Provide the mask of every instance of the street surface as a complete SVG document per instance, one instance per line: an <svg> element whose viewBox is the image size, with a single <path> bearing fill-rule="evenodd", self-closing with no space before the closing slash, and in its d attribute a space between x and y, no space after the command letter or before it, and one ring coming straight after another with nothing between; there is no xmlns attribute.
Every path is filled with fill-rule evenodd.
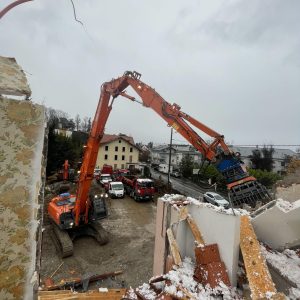
<svg viewBox="0 0 300 300"><path fill-rule="evenodd" d="M173 188L174 189L180 192L181 194L192 197L196 199L199 199L199 197L202 197L204 193L208 191L209 190L200 187L196 184L186 179L182 178L169 177ZM159 175L163 181L167 183L168 179L168 178L167 174L164 174L160 172L156 171L152 168L151 169L152 178L159 179Z"/></svg>

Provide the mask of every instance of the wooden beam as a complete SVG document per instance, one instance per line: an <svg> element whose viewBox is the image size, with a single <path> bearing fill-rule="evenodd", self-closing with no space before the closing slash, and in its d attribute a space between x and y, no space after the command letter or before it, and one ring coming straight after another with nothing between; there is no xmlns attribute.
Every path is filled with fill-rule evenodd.
<svg viewBox="0 0 300 300"><path fill-rule="evenodd" d="M177 243L175 239L171 228L168 228L167 231L168 241L169 241L171 253L174 259L174 263L177 265L182 265L182 261L179 249Z"/></svg>
<svg viewBox="0 0 300 300"><path fill-rule="evenodd" d="M254 300L262 299L266 299L269 293L274 293L274 296L270 299L285 299L283 294L277 293L275 286L268 269L261 251L260 245L258 241L253 228L249 216L241 216L240 239L240 246L243 257L244 262L249 285L251 292L251 298Z"/></svg>
<svg viewBox="0 0 300 300"><path fill-rule="evenodd" d="M71 291L39 291L38 294L38 300L80 300L84 299L93 300L118 300L122 298L125 294L126 293L126 289L109 289L108 292L100 292L97 290L90 291L83 293L75 293Z"/></svg>
<svg viewBox="0 0 300 300"><path fill-rule="evenodd" d="M188 215L186 219L188 223L193 235L195 239L198 244L202 244L205 245L205 243L201 233L198 226L197 225L194 219L189 215Z"/></svg>

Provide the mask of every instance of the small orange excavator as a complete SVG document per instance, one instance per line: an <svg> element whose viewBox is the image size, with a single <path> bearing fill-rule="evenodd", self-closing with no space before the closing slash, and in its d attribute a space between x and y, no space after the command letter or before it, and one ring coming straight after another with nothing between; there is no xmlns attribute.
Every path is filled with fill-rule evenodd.
<svg viewBox="0 0 300 300"><path fill-rule="evenodd" d="M90 188L96 163L100 142L103 136L105 126L115 100L118 96L122 96L132 101L136 101L153 110L201 153L206 160L215 165L226 181L229 194L234 206L239 206L244 203L254 206L258 200L264 203L269 202L271 199L265 187L247 173L238 156L230 150L224 141L224 136L218 133L182 111L179 105L170 103L165 100L152 88L140 80L141 74L136 72L126 71L123 76L104 83L101 87L100 97L82 162L76 195L72 195L68 193L63 193L52 199L48 207L48 213L54 224L54 232L64 257L73 254L72 240L78 235L92 235L101 244L108 242L108 235L97 221L107 215L104 196L90 194ZM204 141L189 124L208 135L213 139L210 144ZM135 97L128 95L125 90L128 86L132 87L143 102L138 101Z"/></svg>

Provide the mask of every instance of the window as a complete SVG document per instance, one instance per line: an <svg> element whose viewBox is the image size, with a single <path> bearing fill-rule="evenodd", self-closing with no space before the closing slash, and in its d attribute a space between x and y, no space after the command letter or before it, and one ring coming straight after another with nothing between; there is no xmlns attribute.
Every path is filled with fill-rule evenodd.
<svg viewBox="0 0 300 300"><path fill-rule="evenodd" d="M122 152L125 152L125 147L122 147Z"/></svg>
<svg viewBox="0 0 300 300"><path fill-rule="evenodd" d="M119 143L121 143L121 140L119 140Z"/></svg>
<svg viewBox="0 0 300 300"><path fill-rule="evenodd" d="M108 151L108 146L105 146L105 151Z"/></svg>
<svg viewBox="0 0 300 300"><path fill-rule="evenodd" d="M117 153L118 149L118 146L115 146L115 150Z"/></svg>
<svg viewBox="0 0 300 300"><path fill-rule="evenodd" d="M114 164L114 170L118 169L117 168L117 164Z"/></svg>
<svg viewBox="0 0 300 300"><path fill-rule="evenodd" d="M130 152L133 152L133 148L131 146L130 148Z"/></svg>
<svg viewBox="0 0 300 300"><path fill-rule="evenodd" d="M122 155L122 160L125 160L125 155Z"/></svg>
<svg viewBox="0 0 300 300"><path fill-rule="evenodd" d="M118 155L115 155L115 160L118 160Z"/></svg>
<svg viewBox="0 0 300 300"><path fill-rule="evenodd" d="M129 161L131 164L132 160L132 155L130 155L129 157Z"/></svg>
<svg viewBox="0 0 300 300"><path fill-rule="evenodd" d="M107 160L108 159L108 155L106 154L105 153L104 159Z"/></svg>
<svg viewBox="0 0 300 300"><path fill-rule="evenodd" d="M125 167L125 165L123 163L121 166L121 169L124 169Z"/></svg>

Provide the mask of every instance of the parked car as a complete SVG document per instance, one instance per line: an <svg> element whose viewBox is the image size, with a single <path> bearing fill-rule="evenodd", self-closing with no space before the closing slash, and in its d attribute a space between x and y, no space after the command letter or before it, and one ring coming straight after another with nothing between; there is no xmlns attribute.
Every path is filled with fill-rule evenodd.
<svg viewBox="0 0 300 300"><path fill-rule="evenodd" d="M109 185L108 190L108 194L109 194L111 198L124 198L124 186L122 182L110 182Z"/></svg>
<svg viewBox="0 0 300 300"><path fill-rule="evenodd" d="M181 177L181 174L177 171L173 172L172 172L169 174L173 177L177 178Z"/></svg>
<svg viewBox="0 0 300 300"><path fill-rule="evenodd" d="M208 202L212 204L217 206L221 206L225 208L229 208L229 203L225 198L218 194L214 192L206 192L203 196L204 202Z"/></svg>

